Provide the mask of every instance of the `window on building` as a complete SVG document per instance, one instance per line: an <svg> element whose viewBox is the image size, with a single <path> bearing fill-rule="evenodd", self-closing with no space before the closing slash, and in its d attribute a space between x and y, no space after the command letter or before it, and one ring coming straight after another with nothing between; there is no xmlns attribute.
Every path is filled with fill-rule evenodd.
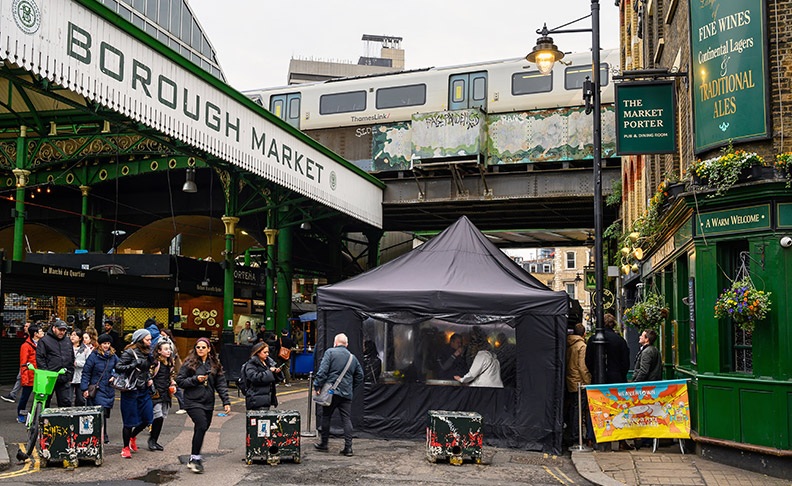
<svg viewBox="0 0 792 486"><path fill-rule="evenodd" d="M752 333L743 330L729 318L730 332L727 337L730 341L731 353L730 370L734 372L753 374L753 350ZM730 283L725 275L736 275L741 265L740 253L749 251L748 241L741 241L725 242L718 245L719 257L719 265L723 270L723 274L720 289L728 287ZM747 271L750 271L751 258L746 258Z"/></svg>
<svg viewBox="0 0 792 486"><path fill-rule="evenodd" d="M349 112L364 111L366 108L366 92L361 90L352 92L329 94L320 96L320 114L324 115Z"/></svg>
<svg viewBox="0 0 792 486"><path fill-rule="evenodd" d="M582 65L580 66L572 66L565 69L565 89L569 90L578 89L582 89L586 77L592 78L592 70L591 65ZM609 66L605 63L600 64L600 82L601 86L606 86L608 83L608 74Z"/></svg>
<svg viewBox="0 0 792 486"><path fill-rule="evenodd" d="M537 264L530 264L529 267L529 272L532 273L537 273Z"/></svg>
<svg viewBox="0 0 792 486"><path fill-rule="evenodd" d="M513 73L512 77L512 95L518 96L523 95L546 92L552 91L552 71L549 75L544 75L537 71Z"/></svg>
<svg viewBox="0 0 792 486"><path fill-rule="evenodd" d="M568 251L570 252L566 252L566 269L575 269L576 267L576 255L574 251Z"/></svg>
<svg viewBox="0 0 792 486"><path fill-rule="evenodd" d="M378 89L376 93L376 109L382 109L422 105L426 103L426 84L419 84L417 85L391 87Z"/></svg>
<svg viewBox="0 0 792 486"><path fill-rule="evenodd" d="M552 272L550 264L543 264L543 273L550 273Z"/></svg>
<svg viewBox="0 0 792 486"><path fill-rule="evenodd" d="M576 299L576 287L574 283L567 283L565 285L566 287L566 291L571 299Z"/></svg>
<svg viewBox="0 0 792 486"><path fill-rule="evenodd" d="M159 25L166 29L166 30L170 28L170 0L160 0L159 7L159 13L157 21ZM180 3L181 3L181 0L176 0Z"/></svg>

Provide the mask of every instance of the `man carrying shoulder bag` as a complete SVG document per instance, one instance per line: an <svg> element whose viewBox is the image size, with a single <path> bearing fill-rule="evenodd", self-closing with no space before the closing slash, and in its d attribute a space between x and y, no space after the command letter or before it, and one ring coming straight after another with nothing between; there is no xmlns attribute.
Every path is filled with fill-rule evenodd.
<svg viewBox="0 0 792 486"><path fill-rule="evenodd" d="M335 336L334 347L325 351L314 381L315 393L318 397L326 384L331 384L332 392L330 404L324 407L322 415L321 442L313 445L319 452L327 452L330 432L330 422L335 409L339 410L343 424L345 445L340 454L347 456L352 456L352 434L351 409L353 394L353 389L363 382L364 378L363 369L356 357L347 349L348 339L346 335L342 333Z"/></svg>

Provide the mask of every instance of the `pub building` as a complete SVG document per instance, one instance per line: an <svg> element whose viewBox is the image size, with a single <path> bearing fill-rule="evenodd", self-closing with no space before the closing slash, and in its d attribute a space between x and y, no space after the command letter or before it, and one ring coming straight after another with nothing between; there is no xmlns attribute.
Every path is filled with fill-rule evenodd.
<svg viewBox="0 0 792 486"><path fill-rule="evenodd" d="M688 379L692 434L697 453L719 461L789 479L792 456L792 332L792 194L789 172L783 163L792 143L785 135L792 111L789 76L775 75L789 64L777 42L787 43L792 34L792 26L786 20L792 9L788 2L771 9L763 0L725 0L718 2L658 2L652 8L636 0L620 0L623 87L640 87L644 92L635 92L645 110L658 107L677 112L674 126L632 128L620 125L619 142L629 150L622 150L622 234L618 246L625 249L616 262L623 270L622 309L651 293L662 295L668 315L661 327L658 347L662 353L665 379ZM716 302L746 274L757 290L769 295L770 311L751 328L730 317L716 317ZM717 49L743 39L751 39L728 51L728 63ZM627 329L627 341L636 346L638 330ZM655 85L666 93L650 92Z"/></svg>

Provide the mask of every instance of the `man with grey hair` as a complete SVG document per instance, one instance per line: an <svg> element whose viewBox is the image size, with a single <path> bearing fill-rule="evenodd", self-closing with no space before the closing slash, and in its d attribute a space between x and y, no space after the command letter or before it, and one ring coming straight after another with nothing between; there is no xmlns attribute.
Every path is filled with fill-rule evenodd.
<svg viewBox="0 0 792 486"><path fill-rule="evenodd" d="M348 339L344 333L338 333L334 339L334 347L325 352L316 375L314 383L315 393L319 394L323 386L327 383L331 385L339 384L334 388L330 405L324 407L322 411L321 436L321 443L315 443L314 447L321 452L328 452L331 418L334 411L339 410L343 424L345 445L340 454L347 456L352 456L352 435L351 408L353 393L353 389L363 382L364 378L363 369L356 357L347 349Z"/></svg>

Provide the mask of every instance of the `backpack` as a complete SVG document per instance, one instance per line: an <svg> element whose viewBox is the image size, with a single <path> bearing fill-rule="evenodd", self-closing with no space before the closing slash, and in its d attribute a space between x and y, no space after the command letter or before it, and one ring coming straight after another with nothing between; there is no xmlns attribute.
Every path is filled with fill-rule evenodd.
<svg viewBox="0 0 792 486"><path fill-rule="evenodd" d="M247 361L242 367L240 371L240 375L236 381L236 385L238 389L241 393L246 395L247 390L246 375L246 369Z"/></svg>

